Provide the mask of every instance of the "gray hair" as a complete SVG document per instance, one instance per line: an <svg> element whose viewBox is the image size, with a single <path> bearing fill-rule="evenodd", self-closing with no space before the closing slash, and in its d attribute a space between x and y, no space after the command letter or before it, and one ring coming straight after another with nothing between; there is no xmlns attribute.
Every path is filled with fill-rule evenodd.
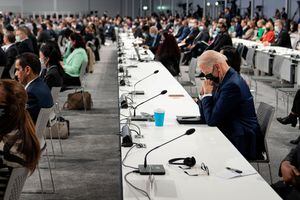
<svg viewBox="0 0 300 200"><path fill-rule="evenodd" d="M198 57L197 62L197 64L198 66L203 65L210 67L213 67L214 64L221 63L226 63L227 59L228 58L224 55L216 51L212 50L206 50L202 55Z"/></svg>

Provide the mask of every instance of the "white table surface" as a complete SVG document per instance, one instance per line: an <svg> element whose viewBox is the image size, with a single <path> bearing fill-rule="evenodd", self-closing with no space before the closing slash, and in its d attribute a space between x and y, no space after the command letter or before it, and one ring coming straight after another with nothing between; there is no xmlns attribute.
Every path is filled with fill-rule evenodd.
<svg viewBox="0 0 300 200"><path fill-rule="evenodd" d="M245 200L264 199L273 200L280 198L271 188L258 173L253 175L231 179L224 179L217 177L217 174L224 170L226 166L237 168L241 170L255 170L220 131L215 127L209 127L206 125L179 125L176 121L176 115L199 115L199 110L197 105L180 84L174 78L161 63L152 61L148 62L138 63L134 61L127 61L132 64L137 63L138 68L129 68L128 71L131 76L130 81L133 84L140 79L158 69L159 73L142 82L136 86L136 90L144 90L145 94L134 98L135 103L141 102L159 93L164 89L169 90L167 94L159 97L143 105L137 109L137 115L140 112L147 112L153 114L154 109L161 108L165 110L165 123L163 127L155 127L154 122L133 122L141 128L143 139L132 139L138 143L146 143L147 149L141 149L133 148L125 162L128 165L136 167L140 164L143 164L145 154L152 148L180 135L190 128L195 128L196 132L192 135L183 137L165 146L150 153L148 157L148 164L163 164L167 174L163 176L155 176L154 189L149 190L149 183L148 176L144 176L137 174L132 174L128 176L129 181L139 188L147 190L153 199L167 199L196 200L200 199L211 200L225 199L232 200ZM208 167L210 171L210 176L202 175L193 177L186 175L180 168L168 165L168 159L179 157L190 157L195 156L197 164L205 163ZM145 199L147 198L129 186L124 180L124 175L132 169L122 167L123 183L123 195L124 199ZM127 56L135 50L131 47L133 39L128 39L126 34L120 34L121 38L125 45L125 52ZM133 86L120 87L120 94L133 90ZM129 115L129 109L121 109L121 115ZM183 94L185 97L169 97L168 94ZM129 148L122 147L122 159ZM121 120L125 117L120 116Z"/></svg>

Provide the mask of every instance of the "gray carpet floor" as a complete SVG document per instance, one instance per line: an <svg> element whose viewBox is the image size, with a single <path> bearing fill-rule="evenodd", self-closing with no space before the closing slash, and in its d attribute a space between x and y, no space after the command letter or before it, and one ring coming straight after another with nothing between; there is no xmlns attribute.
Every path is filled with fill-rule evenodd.
<svg viewBox="0 0 300 200"><path fill-rule="evenodd" d="M105 46L100 51L101 61L97 63L93 74L88 74L86 78L86 90L92 94L93 104L93 110L85 112L83 111L63 111L63 116L70 121L70 132L71 136L66 140L62 141L63 145L64 155L56 157L56 168L52 170L56 189L55 194L46 194L45 199L49 199L65 200L70 199L95 200L102 199L109 200L120 199L121 191L119 137L117 134L119 133L118 102L117 67L117 58L116 51L114 46ZM40 189L39 180L36 171L27 181L21 199L26 199L30 200L43 198L40 194L31 194L31 192ZM48 169L41 169L43 180L47 192L51 192L52 188ZM74 91L68 91L60 94L59 100L61 107L66 99L68 93ZM59 143L55 141L55 149L57 154L59 154ZM41 166L47 166L46 159L44 156L41 161ZM51 154L51 147L48 141L48 146Z"/></svg>
<svg viewBox="0 0 300 200"><path fill-rule="evenodd" d="M120 199L121 191L119 136L117 136L119 131L118 110L117 106L118 96L116 65L117 60L114 46L104 46L101 50L101 61L96 64L94 73L88 75L86 81L87 85L86 88L92 95L94 103L94 109L88 112L80 111L62 111L65 118L70 120L71 128L71 135L69 139L63 141L64 155L56 158L56 167L53 172L56 189L55 194L46 194L44 199L54 199L58 200L75 199L103 200ZM279 124L276 119L277 116L286 116L286 99L283 95L279 95L279 108L275 114L267 140L271 159L271 164L273 181L279 180L278 173L278 167L281 161L294 145L290 144L289 141L299 136L299 129ZM40 188L36 171L27 181L21 199L31 200L42 199L40 194L31 194ZM275 89L264 83L258 83L258 91L256 106L262 101L275 106ZM48 169L42 169L43 180L46 189L51 191L51 184ZM267 165L260 164L260 172L264 179L270 183L270 180ZM68 92L60 93L59 100L62 106L66 99ZM41 162L41 166L46 166L46 160L44 156ZM59 149L58 142L55 142L55 149L59 154ZM187 79L187 74L183 74L183 79ZM292 98L290 98L290 107L292 104ZM183 72L187 67L183 67Z"/></svg>

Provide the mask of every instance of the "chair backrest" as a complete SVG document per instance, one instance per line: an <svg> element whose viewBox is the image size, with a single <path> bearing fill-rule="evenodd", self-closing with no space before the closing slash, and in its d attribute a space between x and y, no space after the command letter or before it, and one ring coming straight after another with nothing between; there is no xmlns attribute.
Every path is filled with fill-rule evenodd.
<svg viewBox="0 0 300 200"><path fill-rule="evenodd" d="M50 116L51 110L52 112L52 107L50 108L41 108L41 109L38 116L35 128L36 128L36 134L39 140L41 148L43 148L45 143L44 137L44 133L46 129L47 124Z"/></svg>
<svg viewBox="0 0 300 200"><path fill-rule="evenodd" d="M0 79L2 75L4 70L4 66L0 66Z"/></svg>
<svg viewBox="0 0 300 200"><path fill-rule="evenodd" d="M274 115L275 109L274 107L263 102L261 102L257 110L257 114L258 122L260 126L262 134L263 134L264 138L266 138Z"/></svg>
<svg viewBox="0 0 300 200"><path fill-rule="evenodd" d="M192 58L190 62L189 69L189 73L188 71L190 81L195 84L195 75L197 64L197 58Z"/></svg>
<svg viewBox="0 0 300 200"><path fill-rule="evenodd" d="M15 62L11 67L9 71L10 76L13 80L15 77Z"/></svg>
<svg viewBox="0 0 300 200"><path fill-rule="evenodd" d="M267 144L266 139L268 135L270 126L271 126L272 120L275 112L275 108L274 107L263 102L261 102L257 110L257 114L258 122L260 126L261 132L263 135L264 139L264 143L266 152L267 160L269 160L269 155L268 148Z"/></svg>
<svg viewBox="0 0 300 200"><path fill-rule="evenodd" d="M60 93L61 87L52 87L51 91L52 99L53 97L53 102L55 102L56 103L58 99L59 93Z"/></svg>
<svg viewBox="0 0 300 200"><path fill-rule="evenodd" d="M84 74L85 76L86 70L88 63L87 61L83 61L82 65L81 63L80 72L80 76L79 77L81 85L83 84Z"/></svg>
<svg viewBox="0 0 300 200"><path fill-rule="evenodd" d="M20 196L22 192L23 187L27 178L29 171L28 169L23 167L24 168L15 168L13 169L7 185L4 196L4 200L19 200Z"/></svg>

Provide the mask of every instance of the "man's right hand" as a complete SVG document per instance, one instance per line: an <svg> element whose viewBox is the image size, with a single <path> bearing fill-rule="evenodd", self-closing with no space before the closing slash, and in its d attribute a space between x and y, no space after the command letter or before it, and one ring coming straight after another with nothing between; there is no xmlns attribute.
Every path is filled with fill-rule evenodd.
<svg viewBox="0 0 300 200"><path fill-rule="evenodd" d="M300 175L299 171L297 170L295 166L291 165L292 164L288 161L283 161L281 164L281 170L283 181L287 183L292 183L295 177L295 176Z"/></svg>

